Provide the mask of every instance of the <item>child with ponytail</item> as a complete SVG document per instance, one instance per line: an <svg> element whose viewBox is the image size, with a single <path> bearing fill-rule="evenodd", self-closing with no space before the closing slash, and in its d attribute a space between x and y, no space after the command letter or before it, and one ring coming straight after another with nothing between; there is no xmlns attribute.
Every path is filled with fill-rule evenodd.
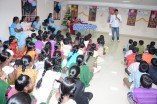
<svg viewBox="0 0 157 104"><path fill-rule="evenodd" d="M35 44L33 42L29 42L27 45L27 49L25 53L25 55L27 55L31 56L31 58L33 61L37 59L38 57L38 55L36 51L35 50Z"/></svg>
<svg viewBox="0 0 157 104"><path fill-rule="evenodd" d="M75 100L77 104L89 104L89 101L93 98L93 94L90 92L85 92L85 86L83 82L81 82L79 78L80 78L80 68L77 66L72 66L69 71L69 76L70 78L74 78L76 82L76 90L74 96L74 100Z"/></svg>
<svg viewBox="0 0 157 104"><path fill-rule="evenodd" d="M27 55L24 55L21 60L22 66L23 67L16 68L18 69L14 71L17 71L13 73L17 73L15 75L17 79L22 73L24 75L28 75L31 79L33 84L35 84L36 79L38 72L36 70L32 69L34 65L32 61L32 60L31 56Z"/></svg>
<svg viewBox="0 0 157 104"><path fill-rule="evenodd" d="M47 59L46 58L44 65L44 70L39 70L38 77L37 76L36 86L34 90L33 94L37 100L37 103L39 104L43 102L43 103L47 103L47 100L52 89L55 88L60 88L58 87L60 86L55 84L55 80L59 80L61 75L60 73L53 71L55 63L55 59L51 58Z"/></svg>
<svg viewBox="0 0 157 104"><path fill-rule="evenodd" d="M75 80L72 78L66 77L63 81L63 82L58 81L61 83L59 89L59 91L54 94L51 98L50 100L50 104L77 104L73 99L76 89Z"/></svg>

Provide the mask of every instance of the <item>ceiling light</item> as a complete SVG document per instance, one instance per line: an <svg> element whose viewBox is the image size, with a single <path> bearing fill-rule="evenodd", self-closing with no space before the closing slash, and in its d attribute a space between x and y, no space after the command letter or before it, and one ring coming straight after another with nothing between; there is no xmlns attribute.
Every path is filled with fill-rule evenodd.
<svg viewBox="0 0 157 104"><path fill-rule="evenodd" d="M121 1L127 3L131 2L132 1L123 0L125 1Z"/></svg>

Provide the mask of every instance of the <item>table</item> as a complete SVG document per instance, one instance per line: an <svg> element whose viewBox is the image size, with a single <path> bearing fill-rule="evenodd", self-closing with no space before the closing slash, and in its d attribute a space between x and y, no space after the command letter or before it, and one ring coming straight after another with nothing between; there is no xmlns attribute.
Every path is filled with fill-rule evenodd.
<svg viewBox="0 0 157 104"><path fill-rule="evenodd" d="M78 32L85 31L89 30L89 34L91 29L92 31L93 29L93 34L94 32L97 28L97 25L91 24L74 24L73 26L73 30L80 31Z"/></svg>

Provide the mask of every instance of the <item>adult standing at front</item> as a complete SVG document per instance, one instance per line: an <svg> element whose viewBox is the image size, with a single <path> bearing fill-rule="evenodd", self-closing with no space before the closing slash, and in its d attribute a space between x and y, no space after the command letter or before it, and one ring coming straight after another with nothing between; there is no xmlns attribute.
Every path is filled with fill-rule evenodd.
<svg viewBox="0 0 157 104"><path fill-rule="evenodd" d="M120 14L118 14L118 9L115 9L114 11L114 15L111 15L110 22L110 27L112 27L112 41L114 41L114 34L116 31L117 40L119 43L119 26L121 21L122 23L122 19Z"/></svg>

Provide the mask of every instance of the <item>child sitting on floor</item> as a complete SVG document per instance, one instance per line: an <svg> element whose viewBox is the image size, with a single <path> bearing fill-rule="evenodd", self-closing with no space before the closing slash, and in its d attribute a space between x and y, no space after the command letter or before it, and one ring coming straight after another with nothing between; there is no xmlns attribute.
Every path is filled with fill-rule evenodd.
<svg viewBox="0 0 157 104"><path fill-rule="evenodd" d="M143 40L139 40L139 45L137 46L139 49L139 50L138 54L143 54L145 49L144 46L144 41Z"/></svg>
<svg viewBox="0 0 157 104"><path fill-rule="evenodd" d="M140 79L140 81L141 87L139 88L134 89L133 92L129 92L127 96L128 96L128 101L129 99L130 104L157 104L157 98L156 100L157 96L157 89L153 89L152 86L152 81L151 76L147 74L143 74Z"/></svg>
<svg viewBox="0 0 157 104"><path fill-rule="evenodd" d="M43 44L40 34L38 37L37 35L37 41L35 43L35 48L37 53L39 54L44 46L44 42Z"/></svg>
<svg viewBox="0 0 157 104"><path fill-rule="evenodd" d="M124 54L127 54L125 53L129 50L129 46L133 44L133 40L131 39L129 39L128 43L126 45L123 49Z"/></svg>
<svg viewBox="0 0 157 104"><path fill-rule="evenodd" d="M27 55L31 56L32 60L35 61L38 57L38 55L36 51L35 50L35 44L32 42L31 42L27 44L27 51L26 49L25 55Z"/></svg>
<svg viewBox="0 0 157 104"><path fill-rule="evenodd" d="M34 43L37 41L36 34L37 33L32 33L31 36L33 44Z"/></svg>

